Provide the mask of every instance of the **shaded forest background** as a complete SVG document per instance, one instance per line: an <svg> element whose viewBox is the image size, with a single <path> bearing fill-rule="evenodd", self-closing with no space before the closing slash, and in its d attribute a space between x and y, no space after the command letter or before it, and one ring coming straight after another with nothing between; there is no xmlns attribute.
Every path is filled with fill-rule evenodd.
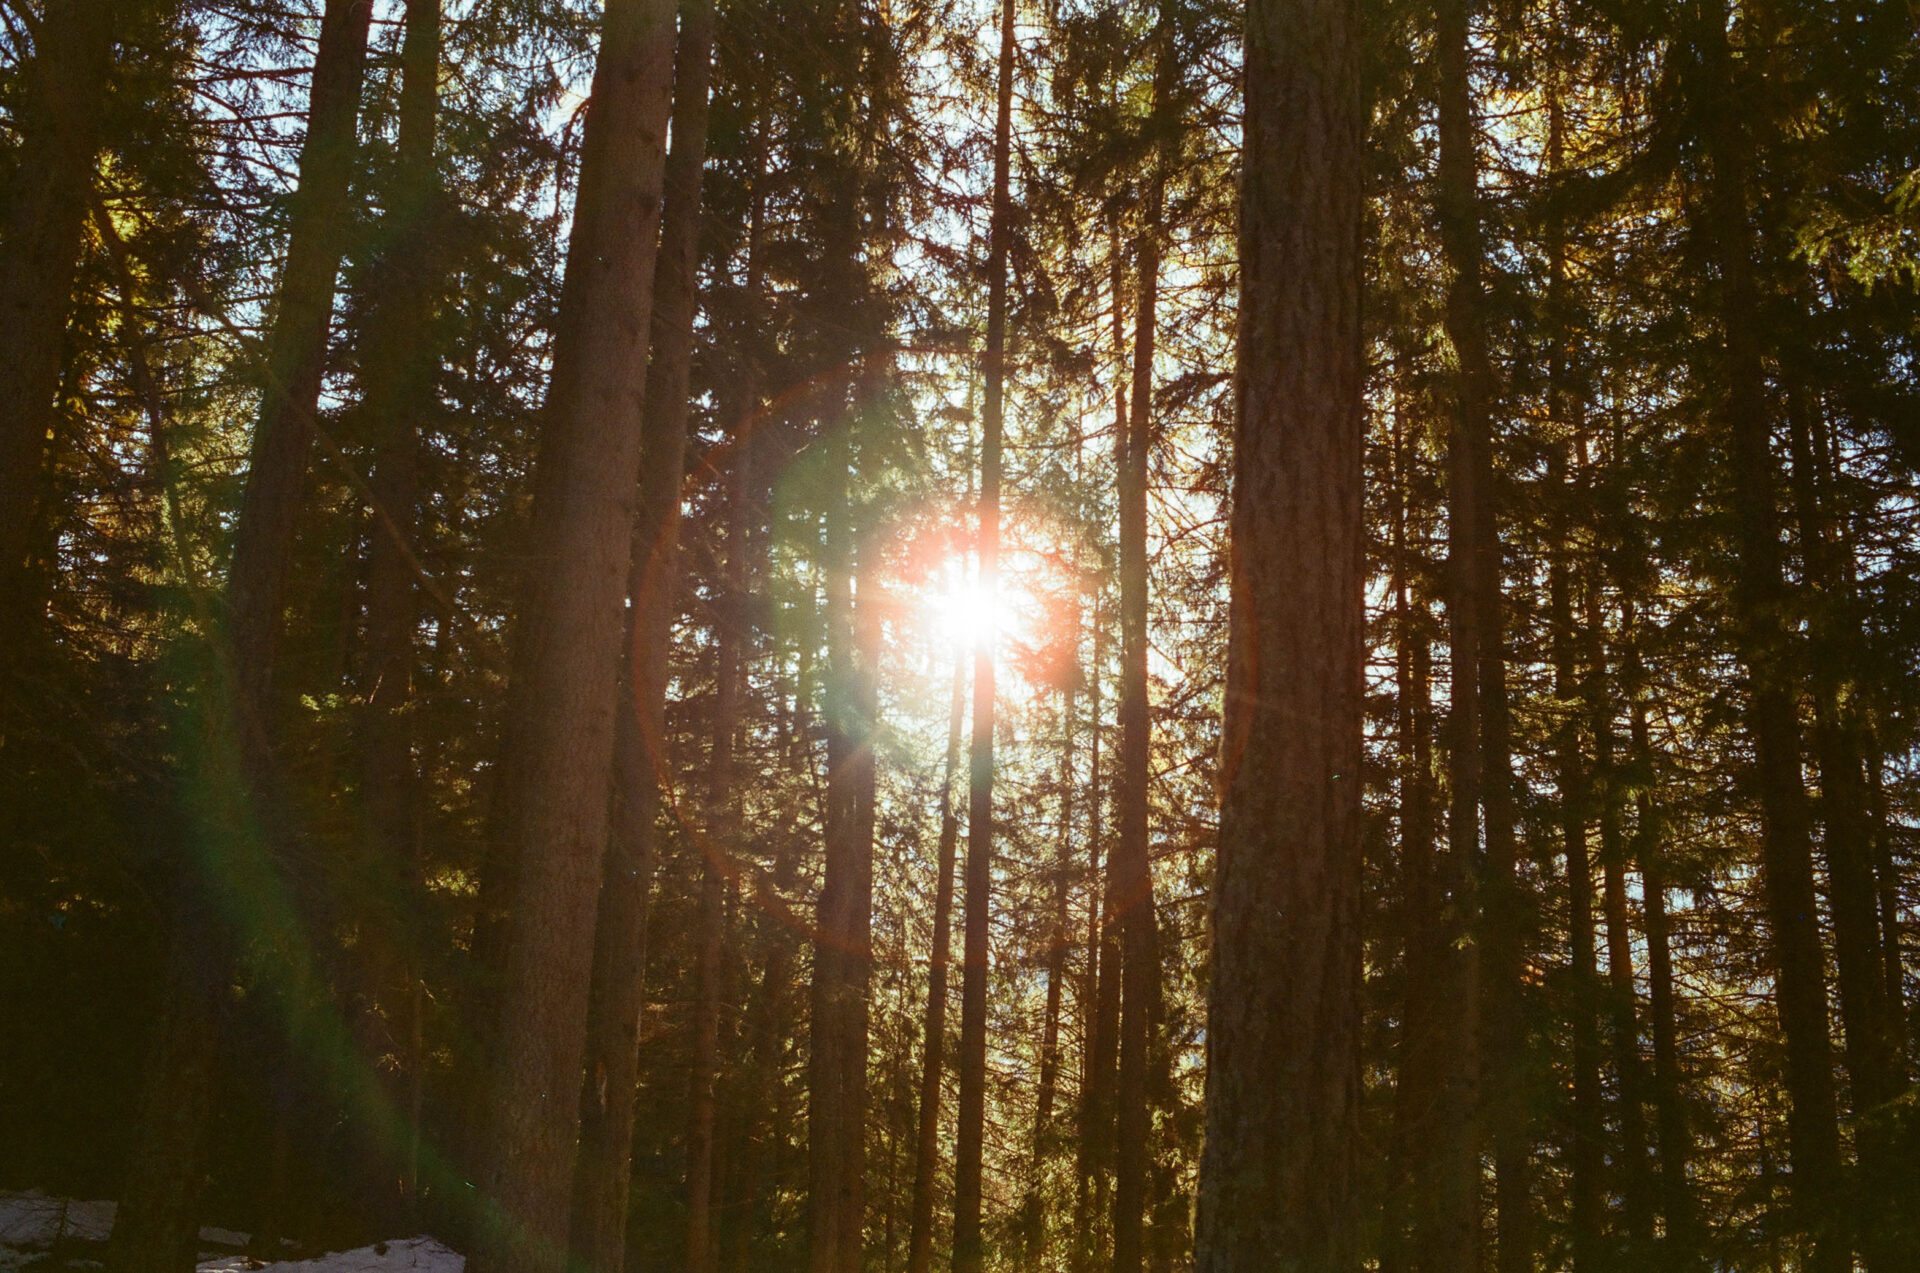
<svg viewBox="0 0 1920 1273"><path fill-rule="evenodd" d="M237 0L0 0L0 1186L123 1200L113 1268L178 1269L202 1218L319 1247L430 1228L496 1268L674 1269L1189 1269L1203 1140L1213 892L1228 664L1236 372L1269 355L1240 340L1243 6L1204 0L606 0ZM1920 66L1910 5L1380 0L1332 7L1363 108L1364 674L1352 1179L1353 1261L1385 1270L1920 1268L1915 942L1920 902L1920 293Z"/></svg>

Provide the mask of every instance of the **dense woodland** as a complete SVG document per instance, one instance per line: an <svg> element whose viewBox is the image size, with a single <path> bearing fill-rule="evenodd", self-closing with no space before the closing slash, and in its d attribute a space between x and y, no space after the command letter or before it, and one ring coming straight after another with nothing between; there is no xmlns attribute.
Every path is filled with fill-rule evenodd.
<svg viewBox="0 0 1920 1273"><path fill-rule="evenodd" d="M1920 20L1911 4L1833 0L0 0L0 1187L115 1200L112 1273L187 1270L202 1222L248 1230L262 1254L433 1231L483 1273L981 1270L1460 1273L1920 1269Z"/></svg>

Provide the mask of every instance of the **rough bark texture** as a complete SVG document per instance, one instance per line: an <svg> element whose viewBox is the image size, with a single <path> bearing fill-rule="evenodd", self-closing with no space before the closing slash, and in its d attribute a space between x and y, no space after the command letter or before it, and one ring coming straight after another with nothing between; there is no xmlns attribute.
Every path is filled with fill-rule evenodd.
<svg viewBox="0 0 1920 1273"><path fill-rule="evenodd" d="M1364 122L1358 14L1345 0L1256 0L1248 6L1234 477L1231 519L1232 584L1219 855L1213 899L1205 1145L1200 1167L1195 1266L1198 1273L1357 1269L1360 1257L1353 1191L1360 1068L1360 783L1363 669L1361 227Z"/></svg>
<svg viewBox="0 0 1920 1273"><path fill-rule="evenodd" d="M46 576L44 510L49 469L49 434L54 428L74 284L83 244L112 57L116 0L60 0L44 7L31 57L18 73L20 82L12 126L18 139L0 243L0 573L0 643L10 642L22 630L42 593Z"/></svg>
<svg viewBox="0 0 1920 1273"><path fill-rule="evenodd" d="M965 885L962 1021L960 1047L953 1267L956 1273L978 1273L982 1266L982 1162L985 1129L987 1002L991 876L992 872L995 685L995 635L984 633L974 653L973 713L969 754L969 816ZM991 599L998 591L1002 428L1004 407L1008 253L1011 240L1010 166L1015 0L1002 0L988 272L988 328L982 361L984 386L978 540L978 589Z"/></svg>
<svg viewBox="0 0 1920 1273"><path fill-rule="evenodd" d="M709 97L713 19L711 3L689 0L681 6L672 109L673 151L665 161L649 330L651 351L643 402L641 449L626 588L631 613L615 775L617 811L608 847L597 911L579 1143L574 1171L571 1240L574 1261L594 1273L619 1273L624 1261L646 943L646 912L659 812L666 797L665 710L671 625L679 595L677 544L688 408L687 389L695 295L694 260ZM701 903L719 909L718 879L713 897Z"/></svg>
<svg viewBox="0 0 1920 1273"><path fill-rule="evenodd" d="M476 1273L555 1273L565 1266L595 934L591 924L606 851L625 601L641 444L645 358L660 210L664 145L672 75L673 11L669 0L609 0L582 145L581 171L537 470L528 582L517 638L512 737L503 782L504 858L515 876L513 928L500 1007L502 1020L480 1193L486 1211L468 1267ZM594 1076L614 1089L633 1071Z"/></svg>

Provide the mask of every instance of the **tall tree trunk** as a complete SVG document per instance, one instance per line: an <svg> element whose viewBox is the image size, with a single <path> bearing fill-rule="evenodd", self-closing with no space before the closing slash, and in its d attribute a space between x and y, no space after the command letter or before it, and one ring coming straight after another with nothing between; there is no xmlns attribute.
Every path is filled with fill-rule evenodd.
<svg viewBox="0 0 1920 1273"><path fill-rule="evenodd" d="M1598 816L1604 888L1604 919L1608 965L1608 1013L1616 1076L1617 1172L1622 1224L1632 1258L1643 1258L1652 1237L1653 1183L1649 1171L1645 1125L1647 1083L1639 1039L1639 1015L1626 878L1628 859L1614 758L1615 734L1605 622L1595 588L1588 596L1586 623L1595 645L1586 688L1599 790Z"/></svg>
<svg viewBox="0 0 1920 1273"><path fill-rule="evenodd" d="M1631 852L1641 873L1644 922L1648 953L1649 1023L1653 1046L1653 1098L1659 1170L1660 1205L1666 1231L1664 1268L1689 1269L1696 1263L1693 1201L1687 1175L1692 1149L1687 1123L1679 1058L1679 1032L1660 814L1652 799L1654 755L1647 718L1644 668L1641 661L1634 608L1628 601L1623 622L1628 638L1626 676L1633 762L1645 775L1635 797L1635 830Z"/></svg>
<svg viewBox="0 0 1920 1273"><path fill-rule="evenodd" d="M1587 815L1591 797L1577 710L1576 634L1571 607L1571 539L1563 525L1555 539L1555 552L1549 568L1549 590L1553 635L1554 697L1564 705L1556 748L1562 837L1568 879L1572 1056L1572 1107L1569 1129L1570 1243L1575 1270L1588 1270L1597 1264L1605 1195L1601 1173L1605 1137L1596 1030L1599 996L1595 939L1593 874L1587 836ZM1552 452L1550 481L1557 481L1565 508L1575 499L1564 456L1569 443Z"/></svg>
<svg viewBox="0 0 1920 1273"><path fill-rule="evenodd" d="M1361 1003L1361 785L1363 652L1361 226L1365 164L1360 22L1351 3L1251 0L1247 14L1245 139L1241 210L1230 637L1223 746L1220 848L1213 898L1213 974L1208 1001L1205 1147L1200 1165L1195 1255L1196 1273L1295 1267L1315 1271L1358 1268L1360 1257L1354 1178L1359 1102Z"/></svg>
<svg viewBox="0 0 1920 1273"><path fill-rule="evenodd" d="M965 651L956 656L947 746L940 801L940 828L932 945L929 955L929 982L922 1045L922 1063L918 1099L915 1162L907 1273L928 1273L932 1261L935 1177L938 1169L938 1137L951 940L951 917L959 818L953 800L953 786L958 764L965 705Z"/></svg>
<svg viewBox="0 0 1920 1273"><path fill-rule="evenodd" d="M1053 1126L1060 1067L1060 1032L1068 949L1073 940L1068 911L1075 809L1075 690L1070 680L1062 695L1062 734L1060 768L1060 809L1045 960L1047 988L1044 1006L1034 1129L1032 1174L1027 1202L1027 1260L1040 1260L1046 1237L1046 1221L1042 1182L1054 1142ZM1076 609L1073 634L1074 672L1078 661L1078 613Z"/></svg>
<svg viewBox="0 0 1920 1273"><path fill-rule="evenodd" d="M954 1273L980 1273L983 1260L982 1223L982 1162L985 1132L987 1015L992 858L996 633L983 632L974 652L973 713L970 738L968 843L965 866L964 948L955 1183ZM1015 42L1015 0L1002 0L988 269L988 326L983 361L984 400L977 552L980 595L990 599L998 595L1002 432L1004 406L1008 255L1011 238L1010 154Z"/></svg>
<svg viewBox="0 0 1920 1273"><path fill-rule="evenodd" d="M530 534L532 552L517 642L511 740L503 786L505 859L515 876L513 921L502 995L500 1037L481 1196L488 1209L468 1264L473 1273L556 1273L566 1265L596 933L591 923L608 847L608 816L619 700L622 631L643 433L646 339L650 319L674 46L673 8L667 0L609 0L582 145L580 181L559 312ZM611 1092L630 1085L638 1019L624 1018L619 1064L593 1076ZM644 693L654 672L643 665L632 678L636 712L658 713L658 696ZM650 619L634 623L635 642L647 637Z"/></svg>
<svg viewBox="0 0 1920 1273"><path fill-rule="evenodd" d="M1430 618L1425 602L1412 594L1413 558L1407 524L1411 448L1403 396L1395 397L1388 512L1391 539L1399 838L1398 884L1403 948L1402 1012L1385 1190L1381 1260L1382 1273L1404 1273L1417 1261L1411 1233L1426 1226L1414 1214L1430 1179L1428 1125L1435 1112L1444 1067L1440 971L1445 965L1434 949L1436 934L1445 931L1434 861L1435 814L1433 785Z"/></svg>
<svg viewBox="0 0 1920 1273"><path fill-rule="evenodd" d="M1577 638L1572 609L1572 511L1581 500L1568 460L1582 427L1569 385L1565 229L1558 211L1550 211L1547 233L1548 408L1557 437L1549 444L1549 481L1559 494L1551 516L1554 540L1548 568L1554 696L1563 706L1556 744L1557 782L1568 883L1572 1030L1572 1107L1568 1130L1569 1149L1570 1243L1574 1269L1591 1269L1597 1255L1605 1195L1601 1172L1604 1133L1596 1034L1597 988L1592 873L1586 832L1591 787L1581 747L1580 716L1571 708L1577 696ZM1565 129L1558 6L1553 9L1554 43L1548 57L1548 177L1558 181L1564 170Z"/></svg>
<svg viewBox="0 0 1920 1273"><path fill-rule="evenodd" d="M1484 818L1485 836L1479 917L1482 1096L1494 1160L1499 1273L1529 1273L1534 1264L1527 1094L1520 1057L1523 1045L1519 998L1522 920L1515 876L1514 820L1505 681L1504 624L1490 420L1495 381L1487 346L1482 271L1484 250L1479 214L1477 136L1472 90L1470 29L1473 0L1447 0L1438 9L1439 118L1438 211L1450 276L1445 325L1458 359L1456 432L1450 446L1450 520L1457 596L1464 602L1457 622L1469 631L1454 643L1455 712L1469 693L1478 699L1472 737L1458 721L1454 746L1477 749L1479 772L1476 805L1455 794L1455 817L1471 822ZM1456 833L1454 853L1472 844L1473 828ZM1464 659L1478 663L1471 686L1460 679Z"/></svg>
<svg viewBox="0 0 1920 1273"><path fill-rule="evenodd" d="M1060 1032L1067 954L1073 939L1068 910L1075 809L1075 688L1070 684L1064 692L1062 712L1063 727L1059 823L1057 834L1051 920L1046 959L1048 989L1045 1004L1040 1068L1036 1101L1036 1159L1043 1157L1049 1147L1060 1065Z"/></svg>
<svg viewBox="0 0 1920 1273"><path fill-rule="evenodd" d="M1087 1072L1082 1094L1080 1139L1077 1152L1076 1269L1091 1268L1104 1252L1104 1226L1109 1214L1110 1173L1116 1127L1114 1100L1119 1027L1121 954L1118 927L1113 923L1117 894L1112 853L1108 854L1103 872L1101 858L1104 836L1101 773L1101 688L1105 651L1100 592L1096 590L1093 619L1093 673L1091 679L1090 835L1089 922L1091 1012L1086 1044ZM1129 428L1122 264L1117 223L1109 226L1112 339L1116 448Z"/></svg>
<svg viewBox="0 0 1920 1273"><path fill-rule="evenodd" d="M427 338L443 276L436 257L439 180L434 156L441 54L441 0L408 0L404 30L396 176L385 221L377 282L360 342L363 408L374 434L370 485L373 523L368 542L365 635L368 691L362 729L361 776L376 877L381 884L367 1017L401 1022L398 1003L418 1007L419 962L410 935L420 880L421 773L415 757L413 672L419 611L417 539L423 435L436 408L437 349ZM417 1060L401 1039L385 1042L408 1059L404 1078L417 1082Z"/></svg>
<svg viewBox="0 0 1920 1273"><path fill-rule="evenodd" d="M1758 296L1754 276L1755 239L1749 213L1748 140L1735 114L1740 109L1722 3L1701 3L1695 34L1707 99L1701 103L1712 170L1699 229L1719 273L1718 314L1722 330L1718 421L1723 431L1739 571L1732 588L1736 651L1747 673L1747 716L1762 823L1763 879L1775 974L1775 994L1786 1051L1785 1071L1793 1197L1800 1228L1813 1234L1810 1273L1836 1273L1849 1265L1848 1242L1834 1230L1841 1169L1824 966L1813 876L1809 804L1802 774L1796 686L1786 661L1787 641L1781 618L1786 600L1763 356L1754 322Z"/></svg>
<svg viewBox="0 0 1920 1273"><path fill-rule="evenodd" d="M1858 1183L1860 1248L1869 1273L1914 1267L1920 1257L1890 1209L1902 1170L1895 1141L1885 1124L1887 1106L1904 1088L1887 994L1879 890L1875 868L1874 804L1863 764L1862 730L1845 691L1861 664L1858 646L1859 620L1851 603L1851 580L1824 504L1812 436L1817 424L1805 392L1794 384L1786 394L1791 460L1788 474L1796 531L1808 577L1813 654L1808 664L1814 711L1814 749L1820 775L1820 810L1832 914L1835 964L1860 1174Z"/></svg>
<svg viewBox="0 0 1920 1273"><path fill-rule="evenodd" d="M18 70L12 124L17 140L0 245L0 426L0 650L12 657L12 641L23 636L43 592L51 563L44 559L50 458L47 441L56 424L68 326L90 204L112 60L117 0L59 0L43 6L30 59Z"/></svg>
<svg viewBox="0 0 1920 1273"><path fill-rule="evenodd" d="M1150 1152L1147 1071L1153 1028L1149 1000L1159 980L1150 861L1149 801L1151 730L1148 676L1148 482L1153 440L1153 376L1166 157L1158 150L1152 159L1136 247L1137 279L1130 420L1118 438L1121 656L1119 719L1121 734L1117 794L1119 831L1114 857L1122 951L1116 1165L1113 1219L1114 1273L1138 1273L1142 1266ZM1149 126L1162 130L1171 87L1173 34L1163 5L1155 31L1155 94Z"/></svg>
<svg viewBox="0 0 1920 1273"><path fill-rule="evenodd" d="M859 1273L864 1257L866 1066L872 877L873 781L872 743L874 698L871 656L876 646L879 602L856 580L864 554L856 551L850 490L853 447L843 428L846 398L836 393L838 439L833 444L836 488L827 511L823 560L826 588L828 661L824 715L828 744L824 877L818 904L812 994L812 1054L809 1075L809 1147L810 1267L814 1273Z"/></svg>
<svg viewBox="0 0 1920 1273"><path fill-rule="evenodd" d="M372 6L361 0L328 0L322 18L284 268L267 345L267 366L227 583L224 645L232 718L229 730L239 752L239 808L227 811L238 821L221 832L242 852L258 855L256 827L271 826L273 680L297 515L303 495L333 309L335 283L351 223L349 192ZM216 1005L225 971L217 959L180 951L170 958L159 1048L173 1059L151 1069L115 1227L109 1263L120 1273L178 1268L183 1249L190 1264L205 1116L210 1106L220 1040ZM191 879L183 869L173 944L204 945L222 921L196 893L230 887L229 881ZM212 985L189 985L174 978L195 974L214 978Z"/></svg>

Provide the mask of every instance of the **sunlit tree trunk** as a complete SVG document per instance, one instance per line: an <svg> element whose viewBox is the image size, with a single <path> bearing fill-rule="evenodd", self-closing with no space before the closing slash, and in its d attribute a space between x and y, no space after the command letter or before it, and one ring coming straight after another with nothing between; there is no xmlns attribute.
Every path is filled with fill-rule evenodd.
<svg viewBox="0 0 1920 1273"><path fill-rule="evenodd" d="M1231 617L1222 758L1220 847L1212 904L1212 979L1208 999L1205 1145L1200 1167L1195 1253L1196 1273L1358 1269L1361 1255L1354 1182L1358 1132L1361 1007L1361 791L1363 646L1361 241L1365 122L1359 14L1345 0L1254 0L1248 4L1231 548Z"/></svg>
<svg viewBox="0 0 1920 1273"><path fill-rule="evenodd" d="M619 703L622 633L643 433L642 406L673 62L673 7L667 0L609 0L581 150L581 166L536 477L527 585L516 638L511 737L503 782L505 861L516 876L495 1072L480 1194L487 1209L468 1263L473 1273L556 1273L566 1266L595 939L594 919L606 851L617 716L630 709L652 714L659 740L657 696L646 695L649 673L636 670L634 708ZM590 1077L610 1091L630 1083L638 1021L627 1017L617 1059L625 1064Z"/></svg>
<svg viewBox="0 0 1920 1273"><path fill-rule="evenodd" d="M987 982L990 969L990 896L992 865L996 637L987 631L975 648L973 683L973 714L970 739L968 844L965 865L965 907L953 1262L954 1273L979 1273L983 1262L982 1185L986 1089ZM1011 239L1010 154L1015 41L1015 0L1002 0L988 267L988 328L982 361L984 388L977 548L980 593L988 599L998 595L1002 430L1004 405L1008 253Z"/></svg>
<svg viewBox="0 0 1920 1273"><path fill-rule="evenodd" d="M641 453L626 586L630 609L625 700L618 708L626 723L625 764L614 771L621 788L613 797L632 821L614 828L640 837L610 839L596 914L594 962L570 1237L575 1262L594 1273L618 1273L624 1263L647 929L646 911L658 821L670 773L664 726L672 622L681 592L678 541L696 291L697 234L706 139L714 21L711 0L682 0L672 96L672 152L666 157L649 330L651 354L644 388ZM706 1086L705 1147L689 1146L689 1225L704 1224L712 1134L711 1073ZM722 918L720 878L713 872L701 889L701 942L716 941ZM709 1032L696 1020L693 1120L701 1120L700 1048ZM689 1268L706 1273L705 1245L689 1249ZM717 978L717 950L700 975Z"/></svg>

